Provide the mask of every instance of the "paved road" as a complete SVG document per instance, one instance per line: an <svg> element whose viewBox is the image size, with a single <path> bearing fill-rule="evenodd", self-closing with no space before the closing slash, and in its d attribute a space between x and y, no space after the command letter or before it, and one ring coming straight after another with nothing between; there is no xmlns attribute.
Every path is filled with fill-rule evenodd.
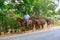
<svg viewBox="0 0 60 40"><path fill-rule="evenodd" d="M22 35L18 35L14 37L2 38L0 38L0 40L60 40L60 29L56 29L56 30L47 31L43 32L34 33Z"/></svg>

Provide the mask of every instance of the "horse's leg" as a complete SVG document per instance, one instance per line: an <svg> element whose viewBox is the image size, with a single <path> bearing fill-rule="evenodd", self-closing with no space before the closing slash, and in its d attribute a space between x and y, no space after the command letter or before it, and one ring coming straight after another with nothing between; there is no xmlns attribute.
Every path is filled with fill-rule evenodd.
<svg viewBox="0 0 60 40"><path fill-rule="evenodd" d="M41 25L39 25L39 29L42 29Z"/></svg>
<svg viewBox="0 0 60 40"><path fill-rule="evenodd" d="M33 25L31 23L30 26L30 30L32 30Z"/></svg>
<svg viewBox="0 0 60 40"><path fill-rule="evenodd" d="M52 23L48 22L47 24L47 28L50 28L50 24Z"/></svg>
<svg viewBox="0 0 60 40"><path fill-rule="evenodd" d="M40 27L41 27L39 24L38 28L40 31Z"/></svg>
<svg viewBox="0 0 60 40"><path fill-rule="evenodd" d="M54 21L51 22L53 28L54 25Z"/></svg>
<svg viewBox="0 0 60 40"><path fill-rule="evenodd" d="M43 24L41 25L43 30L44 27Z"/></svg>
<svg viewBox="0 0 60 40"><path fill-rule="evenodd" d="M49 25L48 23L47 28L50 28L50 24Z"/></svg>
<svg viewBox="0 0 60 40"><path fill-rule="evenodd" d="M47 28L49 28L49 25L47 23Z"/></svg>
<svg viewBox="0 0 60 40"><path fill-rule="evenodd" d="M34 24L33 29L34 32L36 29Z"/></svg>

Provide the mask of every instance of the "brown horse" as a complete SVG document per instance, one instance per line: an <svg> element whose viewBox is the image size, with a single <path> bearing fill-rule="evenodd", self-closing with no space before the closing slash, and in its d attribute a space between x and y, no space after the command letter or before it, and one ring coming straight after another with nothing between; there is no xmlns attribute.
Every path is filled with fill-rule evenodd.
<svg viewBox="0 0 60 40"><path fill-rule="evenodd" d="M47 27L52 25L53 24L54 26L54 21L50 19L46 19L47 25Z"/></svg>
<svg viewBox="0 0 60 40"><path fill-rule="evenodd" d="M36 19L35 21L35 25L39 27L42 27L43 30L45 24L45 20L41 19Z"/></svg>
<svg viewBox="0 0 60 40"><path fill-rule="evenodd" d="M26 25L25 21L23 19L19 18L17 18L17 21L20 22L22 27L25 27ZM33 21L31 20L29 20L29 26L33 26Z"/></svg>
<svg viewBox="0 0 60 40"><path fill-rule="evenodd" d="M20 22L20 23L23 29L24 28L25 30L26 26L26 24L24 20L20 18L17 18L17 21ZM30 18L29 23L29 27L27 27L27 29L32 29L33 27L33 22Z"/></svg>

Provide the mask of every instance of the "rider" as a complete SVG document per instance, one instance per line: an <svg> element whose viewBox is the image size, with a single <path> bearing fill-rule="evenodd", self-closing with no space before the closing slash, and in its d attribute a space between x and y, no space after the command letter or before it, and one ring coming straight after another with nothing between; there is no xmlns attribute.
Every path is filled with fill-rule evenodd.
<svg viewBox="0 0 60 40"><path fill-rule="evenodd" d="M27 12L25 16L24 14L24 18L27 26L29 25L29 19L30 17Z"/></svg>

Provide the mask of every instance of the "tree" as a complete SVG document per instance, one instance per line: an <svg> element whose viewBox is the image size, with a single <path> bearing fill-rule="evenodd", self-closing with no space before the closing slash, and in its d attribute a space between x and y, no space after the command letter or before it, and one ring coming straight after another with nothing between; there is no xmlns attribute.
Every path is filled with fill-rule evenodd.
<svg viewBox="0 0 60 40"><path fill-rule="evenodd" d="M56 15L60 15L60 8L56 13Z"/></svg>
<svg viewBox="0 0 60 40"><path fill-rule="evenodd" d="M55 6L55 4L50 0L37 0L39 1L35 0L0 0L0 26L4 29L1 29L5 32L7 32L7 30L11 29L13 32L13 28L14 30L19 29L20 26L19 23L16 22L17 17L19 17L23 19L23 17L26 13L30 13L28 14L33 15L35 13L37 16L47 18L48 17L52 17L50 16L55 15L55 10L54 12Z"/></svg>

